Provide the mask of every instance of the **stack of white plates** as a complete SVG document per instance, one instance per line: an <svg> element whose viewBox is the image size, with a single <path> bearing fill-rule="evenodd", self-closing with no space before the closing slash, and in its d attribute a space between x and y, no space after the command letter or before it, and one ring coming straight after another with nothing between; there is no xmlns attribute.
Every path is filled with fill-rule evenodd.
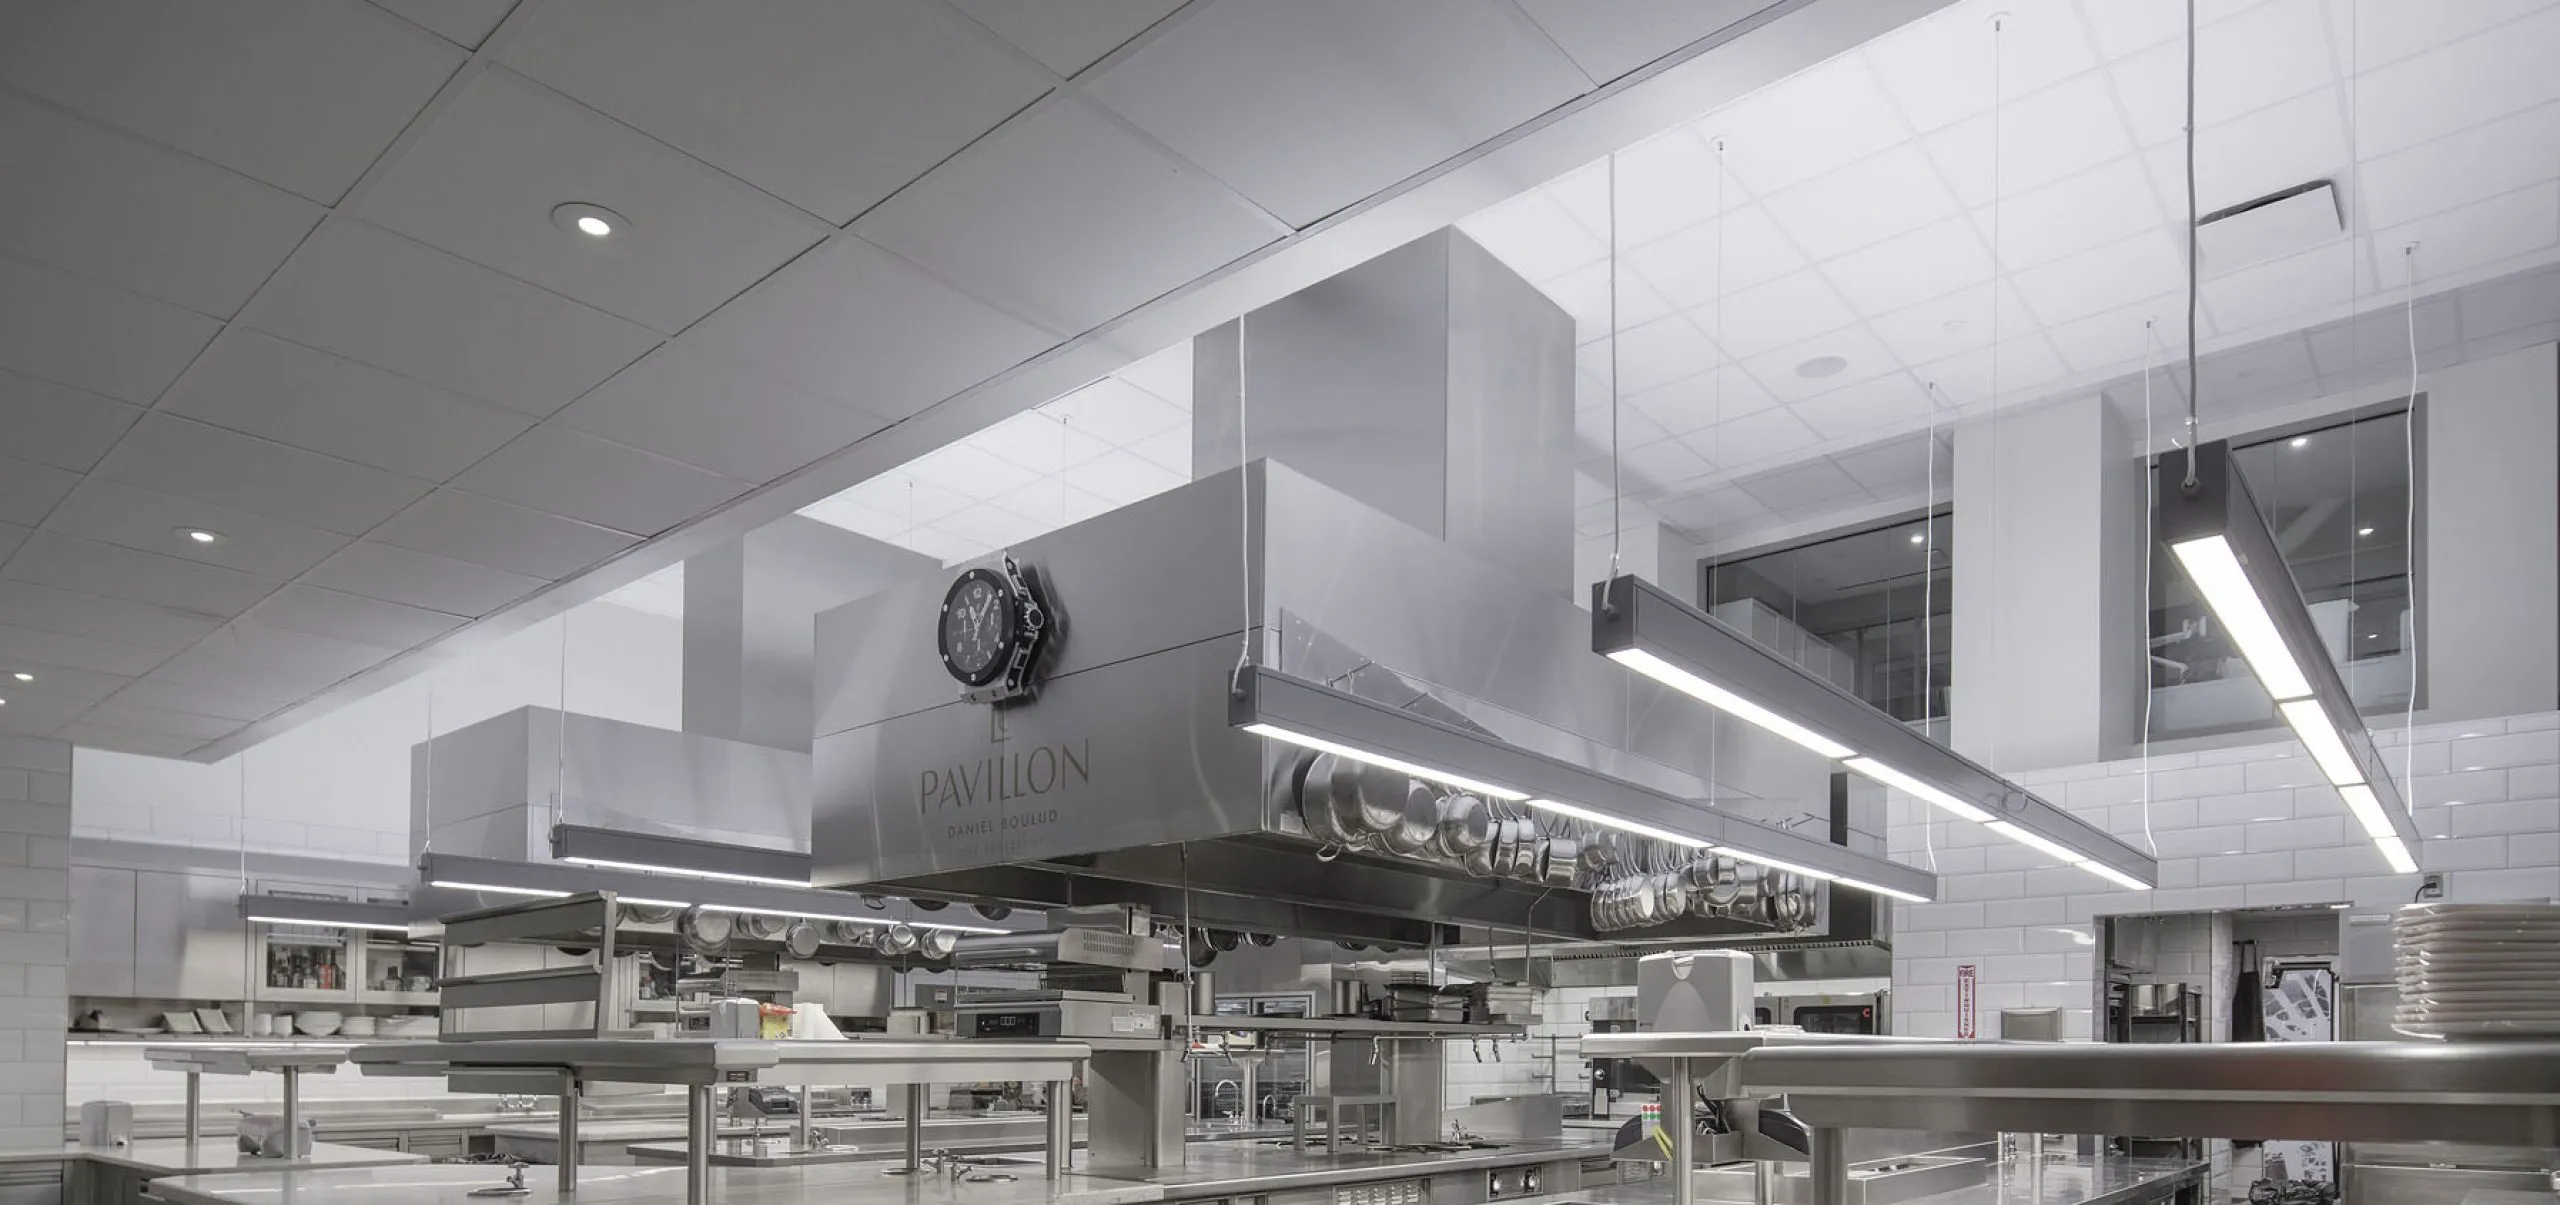
<svg viewBox="0 0 2560 1205"><path fill-rule="evenodd" d="M2560 1037L2560 997L2550 986L2560 978L2560 904L2430 904L2403 907L2394 917L2396 972L2400 996L2394 1027L2408 1034L2449 1039L2539 1038Z"/></svg>

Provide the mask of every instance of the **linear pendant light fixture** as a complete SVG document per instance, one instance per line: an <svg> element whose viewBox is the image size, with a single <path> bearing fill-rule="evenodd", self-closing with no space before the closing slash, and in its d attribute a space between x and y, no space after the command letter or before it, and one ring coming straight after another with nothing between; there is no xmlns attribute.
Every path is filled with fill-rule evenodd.
<svg viewBox="0 0 2560 1205"><path fill-rule="evenodd" d="M554 826L550 835L554 859L589 866L713 880L801 888L809 887L811 859L806 852L705 841L693 838L562 823Z"/></svg>
<svg viewBox="0 0 2560 1205"><path fill-rule="evenodd" d="M2158 537L2166 544L2296 735L2395 873L2416 872L2414 823L2315 627L2308 608L2225 440L2193 447L2193 479L2159 491ZM2175 472L2183 458L2163 458L2161 472Z"/></svg>
<svg viewBox="0 0 2560 1205"><path fill-rule="evenodd" d="M1708 808L1683 798L1415 713L1263 667L1251 665L1238 673L1230 700L1230 725L1245 732L1381 767L1697 850L1711 849L1741 860L1908 901L1925 902L1937 898L1937 878L1928 872Z"/></svg>
<svg viewBox="0 0 2560 1205"><path fill-rule="evenodd" d="M1990 831L2122 887L2147 890L2158 882L2155 859L1951 750L1650 583L1627 574L1593 586L1593 650L1646 676L1843 765L1853 772L1921 799L1956 819L1982 824Z"/></svg>
<svg viewBox="0 0 2560 1205"><path fill-rule="evenodd" d="M406 933L409 929L405 903L324 899L264 893L242 893L237 900L238 913L243 920L255 923Z"/></svg>

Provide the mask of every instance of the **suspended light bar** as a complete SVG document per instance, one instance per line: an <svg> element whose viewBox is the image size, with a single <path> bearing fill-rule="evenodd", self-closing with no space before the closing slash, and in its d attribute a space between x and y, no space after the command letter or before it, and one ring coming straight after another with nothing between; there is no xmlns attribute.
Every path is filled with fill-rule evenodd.
<svg viewBox="0 0 2560 1205"><path fill-rule="evenodd" d="M1230 724L1239 730L1368 762L1418 777L1489 794L1547 811L1791 871L1901 898L1935 899L1936 877L1924 871L1734 816L1673 794L1511 744L1499 737L1257 666L1238 674L1230 704Z"/></svg>
<svg viewBox="0 0 2560 1205"><path fill-rule="evenodd" d="M643 907L684 909L699 906L704 910L884 924L894 919L860 914L856 898L846 893L811 887L780 887L761 884L707 880L677 884L658 874L549 861L527 862L430 852L420 858L420 880L435 888L533 898L560 898L591 891L613 892L618 903ZM1012 932L964 925L946 925L916 917L907 922L966 932ZM412 915L430 919L451 908L448 899L440 909L434 901L424 901ZM687 898L679 899L655 895L671 886L682 887Z"/></svg>
<svg viewBox="0 0 2560 1205"><path fill-rule="evenodd" d="M2178 475L2178 483L2159 492L2159 536L2182 564L2201 598L2269 694L2281 716L2396 873L2413 873L2418 867L2412 850L2419 834L2312 619L2308 608L2225 440L2195 447L2193 485L2184 482L2184 457L2165 458L2159 471Z"/></svg>
<svg viewBox="0 0 2560 1205"><path fill-rule="evenodd" d="M1594 650L1688 695L1822 755L1840 758L1847 769L1913 796L1961 820L1976 823L2120 885L2146 890L2158 880L2154 858L1969 760L1668 593L1631 575L1593 587Z"/></svg>
<svg viewBox="0 0 2560 1205"><path fill-rule="evenodd" d="M693 878L799 888L809 887L810 857L806 852L708 841L679 836L559 823L551 831L552 856L559 861L598 867Z"/></svg>
<svg viewBox="0 0 2560 1205"><path fill-rule="evenodd" d="M804 919L843 922L882 927L904 923L912 927L941 929L964 934L1008 934L1015 931L1003 928L942 922L923 918L901 919L876 916L849 915L843 912L825 912L759 907L752 908L717 904L701 905L703 911L714 912L783 916Z"/></svg>
<svg viewBox="0 0 2560 1205"><path fill-rule="evenodd" d="M406 903L317 898L266 893L244 893L237 898L237 912L243 920L256 923L406 933L409 929Z"/></svg>

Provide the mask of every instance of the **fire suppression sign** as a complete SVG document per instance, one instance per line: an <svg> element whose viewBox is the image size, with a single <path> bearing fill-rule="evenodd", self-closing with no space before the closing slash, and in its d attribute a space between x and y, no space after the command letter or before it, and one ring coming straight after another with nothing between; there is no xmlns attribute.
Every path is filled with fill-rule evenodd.
<svg viewBox="0 0 2560 1205"><path fill-rule="evenodd" d="M1956 1037L1960 1039L1973 1039L1977 1037L1977 967L1972 964L1962 964L1957 968L1956 999Z"/></svg>

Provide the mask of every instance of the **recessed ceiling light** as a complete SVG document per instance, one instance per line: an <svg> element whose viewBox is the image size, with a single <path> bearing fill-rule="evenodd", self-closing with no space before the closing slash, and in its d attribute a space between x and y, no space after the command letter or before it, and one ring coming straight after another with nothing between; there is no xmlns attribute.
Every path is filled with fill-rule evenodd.
<svg viewBox="0 0 2560 1205"><path fill-rule="evenodd" d="M31 682L35 680L35 676L31 673L22 671L13 673L12 676L16 681L23 682Z"/></svg>
<svg viewBox="0 0 2560 1205"><path fill-rule="evenodd" d="M201 545L212 545L224 542L225 538L222 534L208 529L194 528L179 528L174 530L187 541Z"/></svg>
<svg viewBox="0 0 2560 1205"><path fill-rule="evenodd" d="M1847 360L1834 354L1809 359L1797 365L1795 371L1801 377L1811 379L1827 378L1841 373L1847 366Z"/></svg>
<svg viewBox="0 0 2560 1205"><path fill-rule="evenodd" d="M1909 537L1909 542L1916 545L1925 543L1926 536L1924 532L1914 532Z"/></svg>
<svg viewBox="0 0 2560 1205"><path fill-rule="evenodd" d="M599 206L581 202L572 202L557 206L552 212L552 221L563 229L589 239L601 241L627 232L631 224L619 214Z"/></svg>
<svg viewBox="0 0 2560 1205"><path fill-rule="evenodd" d="M2369 526L2358 528L2357 535L2368 537L2374 535L2376 528Z"/></svg>
<svg viewBox="0 0 2560 1205"><path fill-rule="evenodd" d="M2290 446L2294 448L2302 448L2307 446L2310 441L2309 436L2298 436L2290 439Z"/></svg>

